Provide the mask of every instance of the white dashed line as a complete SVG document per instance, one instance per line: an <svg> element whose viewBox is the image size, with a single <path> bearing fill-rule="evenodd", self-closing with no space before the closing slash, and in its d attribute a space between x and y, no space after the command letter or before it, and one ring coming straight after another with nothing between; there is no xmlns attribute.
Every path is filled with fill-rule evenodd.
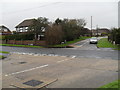
<svg viewBox="0 0 120 90"><path fill-rule="evenodd" d="M36 56L40 56L37 54L33 55Z"/></svg>
<svg viewBox="0 0 120 90"><path fill-rule="evenodd" d="M58 63L63 62L68 60L70 59L66 59L62 60L56 62Z"/></svg>
<svg viewBox="0 0 120 90"><path fill-rule="evenodd" d="M43 68L49 66L47 63L46 65L44 65L37 67L25 70L13 73L5 75L6 76L8 76L18 74L30 71L37 69Z"/></svg>

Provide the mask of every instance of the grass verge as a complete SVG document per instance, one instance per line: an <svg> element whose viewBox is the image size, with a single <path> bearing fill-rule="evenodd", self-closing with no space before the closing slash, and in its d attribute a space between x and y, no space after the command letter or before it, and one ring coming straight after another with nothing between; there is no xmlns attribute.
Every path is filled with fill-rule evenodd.
<svg viewBox="0 0 120 90"><path fill-rule="evenodd" d="M37 46L25 45L21 45L9 44L0 44L0 46L8 46L21 47L31 47L40 48L44 48L41 46Z"/></svg>
<svg viewBox="0 0 120 90"><path fill-rule="evenodd" d="M69 45L77 42L80 41L90 38L91 37L81 37L78 39L76 39L72 41L68 41L64 44L52 45L48 46L51 47L64 47L69 46Z"/></svg>
<svg viewBox="0 0 120 90"><path fill-rule="evenodd" d="M0 55L0 59L3 59L7 57L4 56Z"/></svg>
<svg viewBox="0 0 120 90"><path fill-rule="evenodd" d="M0 51L0 53L9 54L9 52L4 51Z"/></svg>
<svg viewBox="0 0 120 90"><path fill-rule="evenodd" d="M103 38L99 40L97 46L97 47L102 48L112 48L116 50L120 50L120 46L116 45L114 45L110 42L109 42L107 38Z"/></svg>
<svg viewBox="0 0 120 90"><path fill-rule="evenodd" d="M119 90L120 90L120 80L116 80L116 81L110 83L100 87L101 88L119 88Z"/></svg>

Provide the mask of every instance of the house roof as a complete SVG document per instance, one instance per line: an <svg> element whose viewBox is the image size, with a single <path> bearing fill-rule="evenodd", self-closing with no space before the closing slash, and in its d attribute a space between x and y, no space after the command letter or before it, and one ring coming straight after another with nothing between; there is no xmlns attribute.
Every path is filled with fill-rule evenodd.
<svg viewBox="0 0 120 90"><path fill-rule="evenodd" d="M25 20L16 26L15 28L26 27L32 25L34 20L36 19L27 19Z"/></svg>
<svg viewBox="0 0 120 90"><path fill-rule="evenodd" d="M2 25L1 27L0 25L0 32L12 32L8 29L10 28L5 27L7 26Z"/></svg>

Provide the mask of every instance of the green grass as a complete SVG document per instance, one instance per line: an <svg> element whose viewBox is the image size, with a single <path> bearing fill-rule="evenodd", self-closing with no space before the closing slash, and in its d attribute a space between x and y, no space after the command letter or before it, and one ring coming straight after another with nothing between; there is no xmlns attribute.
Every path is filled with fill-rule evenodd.
<svg viewBox="0 0 120 90"><path fill-rule="evenodd" d="M0 53L7 54L9 54L9 52L4 51L0 51ZM0 55L0 59L2 59L6 58L6 56Z"/></svg>
<svg viewBox="0 0 120 90"><path fill-rule="evenodd" d="M0 53L9 54L9 52L4 51L0 51Z"/></svg>
<svg viewBox="0 0 120 90"><path fill-rule="evenodd" d="M91 37L81 37L78 39L76 39L72 41L69 41L64 44L55 45L51 45L48 47L65 47L69 45L77 42L83 40L90 38Z"/></svg>
<svg viewBox="0 0 120 90"><path fill-rule="evenodd" d="M0 54L0 59L4 59L6 57L1 55Z"/></svg>
<svg viewBox="0 0 120 90"><path fill-rule="evenodd" d="M120 90L120 80L116 80L116 81L110 83L100 87L101 88L119 88L119 90Z"/></svg>
<svg viewBox="0 0 120 90"><path fill-rule="evenodd" d="M113 45L113 44L109 42L107 38L103 38L99 40L97 46L97 47L102 48L112 48L118 50L120 50L119 46L117 45Z"/></svg>
<svg viewBox="0 0 120 90"><path fill-rule="evenodd" d="M44 48L41 46L37 46L25 45L21 45L9 44L0 44L0 46L8 46L21 47L31 47L40 48Z"/></svg>

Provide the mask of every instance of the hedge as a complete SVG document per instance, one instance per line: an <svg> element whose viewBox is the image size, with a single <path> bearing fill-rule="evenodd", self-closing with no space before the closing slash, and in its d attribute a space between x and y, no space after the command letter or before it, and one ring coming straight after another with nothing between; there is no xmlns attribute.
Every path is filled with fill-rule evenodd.
<svg viewBox="0 0 120 90"><path fill-rule="evenodd" d="M5 40L33 40L34 38L34 34L15 34L13 35L6 35L4 39Z"/></svg>

